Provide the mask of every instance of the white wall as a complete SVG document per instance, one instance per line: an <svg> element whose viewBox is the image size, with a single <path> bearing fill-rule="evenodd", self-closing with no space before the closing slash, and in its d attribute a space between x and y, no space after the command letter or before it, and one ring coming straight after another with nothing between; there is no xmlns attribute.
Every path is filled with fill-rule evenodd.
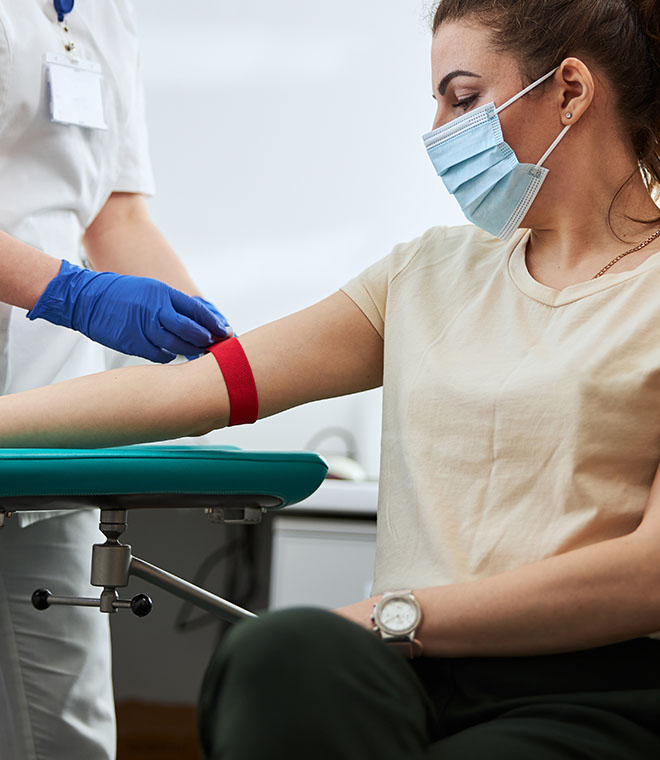
<svg viewBox="0 0 660 760"><path fill-rule="evenodd" d="M396 242L413 238L434 224L462 223L463 217L438 180L423 149L421 135L429 128L434 113L428 64L430 36L422 0L337 0L325 3L306 0L186 0L135 0L140 24L149 126L158 193L151 203L152 213L208 296L226 314L239 333L317 301L389 251ZM380 391L313 404L247 428L214 433L214 441L259 448L302 448L316 431L328 425L343 425L356 433L360 456L371 474L377 473Z"/></svg>

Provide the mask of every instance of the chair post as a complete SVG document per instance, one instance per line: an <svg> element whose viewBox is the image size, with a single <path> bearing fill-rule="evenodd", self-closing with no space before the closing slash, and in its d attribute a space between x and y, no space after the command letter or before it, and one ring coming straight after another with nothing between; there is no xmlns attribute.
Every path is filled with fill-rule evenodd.
<svg viewBox="0 0 660 760"><path fill-rule="evenodd" d="M152 600L145 594L138 594L131 599L120 599L117 590L128 585L130 575L141 578L190 603L225 620L233 623L246 618L257 617L255 613L246 610L183 579L133 556L131 546L120 542L119 537L125 532L127 525L126 509L101 508L99 528L107 540L102 544L94 544L92 550L91 585L103 588L98 599L76 597L56 597L48 589L38 589L33 593L32 602L35 608L43 611L52 605L64 605L98 607L101 612L114 613L121 609L130 609L138 618L147 615L152 609ZM211 518L219 519L217 514Z"/></svg>

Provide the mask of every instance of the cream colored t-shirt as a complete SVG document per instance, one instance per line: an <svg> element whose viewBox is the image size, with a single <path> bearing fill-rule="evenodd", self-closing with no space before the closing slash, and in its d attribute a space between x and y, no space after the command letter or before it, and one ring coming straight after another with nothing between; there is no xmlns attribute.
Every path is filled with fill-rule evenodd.
<svg viewBox="0 0 660 760"><path fill-rule="evenodd" d="M377 549L374 591L434 586L482 578L576 548L628 533L639 524L660 456L660 252L632 271L612 274L558 291L536 282L527 271L524 254L529 232L520 231L506 244L472 226L433 229L410 244L401 245L343 288L384 338L384 407Z"/></svg>

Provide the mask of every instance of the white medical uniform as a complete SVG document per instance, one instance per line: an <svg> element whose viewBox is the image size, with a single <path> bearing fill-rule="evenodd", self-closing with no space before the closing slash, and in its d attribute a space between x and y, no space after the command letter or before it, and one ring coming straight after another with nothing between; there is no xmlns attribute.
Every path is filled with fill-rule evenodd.
<svg viewBox="0 0 660 760"><path fill-rule="evenodd" d="M79 57L101 63L104 114L108 129L104 131L54 123L49 118L44 59L46 53L65 54L63 35L51 0L0 0L0 229L56 257L81 264L81 237L113 191L153 193L153 179L148 155L134 10L129 0L78 0L66 20ZM44 613L31 609L30 594L37 586L51 586L54 594L98 595L88 584L90 545L99 539L97 513L88 511L44 519L44 515L25 515L19 525L13 517L0 536L0 760L100 760L116 756L107 618L94 609L56 607ZM28 321L23 310L0 303L0 392L12 393L103 369L103 349L75 332L40 320Z"/></svg>

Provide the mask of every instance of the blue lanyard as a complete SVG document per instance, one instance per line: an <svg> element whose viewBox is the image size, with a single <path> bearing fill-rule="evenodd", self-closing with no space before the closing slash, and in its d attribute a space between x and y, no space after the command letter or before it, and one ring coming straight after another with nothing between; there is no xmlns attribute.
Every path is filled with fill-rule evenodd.
<svg viewBox="0 0 660 760"><path fill-rule="evenodd" d="M65 15L71 12L74 6L75 0L53 0L54 6L57 13L59 23L60 22L64 21Z"/></svg>

